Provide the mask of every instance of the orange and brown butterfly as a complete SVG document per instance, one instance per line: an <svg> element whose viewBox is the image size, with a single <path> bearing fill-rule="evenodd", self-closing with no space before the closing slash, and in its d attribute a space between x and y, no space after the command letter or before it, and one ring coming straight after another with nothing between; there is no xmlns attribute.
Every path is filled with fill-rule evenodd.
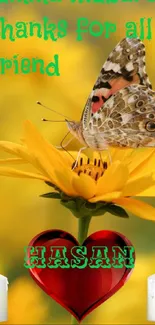
<svg viewBox="0 0 155 325"><path fill-rule="evenodd" d="M155 95L145 69L145 47L139 38L125 38L114 48L101 70L98 78L88 99L83 112L80 122L68 121L67 124L70 131L82 144L95 150L101 151L110 147L129 147L133 148L142 147L150 147L155 146Z"/></svg>
<svg viewBox="0 0 155 325"><path fill-rule="evenodd" d="M84 145L79 152L86 148L91 148L99 152L109 147L128 147L132 148L143 147L155 147L155 95L148 77L145 66L145 47L139 38L124 38L114 49L110 54L107 60L104 64L100 72L99 76L87 101L82 114L80 122L65 120L67 124L70 133Z"/></svg>

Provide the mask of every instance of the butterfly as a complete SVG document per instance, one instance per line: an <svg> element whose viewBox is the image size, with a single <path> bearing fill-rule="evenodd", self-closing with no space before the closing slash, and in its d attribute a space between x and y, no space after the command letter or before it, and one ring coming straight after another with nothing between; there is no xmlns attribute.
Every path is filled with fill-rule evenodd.
<svg viewBox="0 0 155 325"><path fill-rule="evenodd" d="M128 147L132 148L143 147L155 147L155 94L146 72L145 61L145 47L139 38L125 38L121 40L110 54L103 66L96 82L84 108L80 122L71 121L67 121L68 128L72 135L78 139L85 147L81 148L80 152L86 148L91 148L96 151L107 150L109 146L114 147Z"/></svg>

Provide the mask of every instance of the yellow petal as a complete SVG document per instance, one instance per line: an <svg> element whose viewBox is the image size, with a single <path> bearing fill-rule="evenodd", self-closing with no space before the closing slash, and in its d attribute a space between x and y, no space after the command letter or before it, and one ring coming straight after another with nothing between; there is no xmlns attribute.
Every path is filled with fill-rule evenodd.
<svg viewBox="0 0 155 325"><path fill-rule="evenodd" d="M54 166L64 166L64 165L66 161L66 155L67 154L63 155L63 151L57 149L42 137L42 136L35 127L30 121L26 121L25 124L25 142L27 146L30 151L45 157L49 160L47 161L51 161Z"/></svg>
<svg viewBox="0 0 155 325"><path fill-rule="evenodd" d="M41 135L33 125L31 122L27 121L25 123L25 142L31 154L35 156L39 166L41 167L45 174L45 175L49 177L54 181L54 176L53 169L58 169L65 168L65 158L63 159L61 152L48 143Z"/></svg>
<svg viewBox="0 0 155 325"><path fill-rule="evenodd" d="M113 148L113 150L111 150L112 160L112 162L117 161L117 160L121 162L122 162L129 157L130 157L133 152L134 149L128 148Z"/></svg>
<svg viewBox="0 0 155 325"><path fill-rule="evenodd" d="M0 141L0 149L2 149L6 152L17 156L26 161L30 163L43 174L47 179L49 176L50 180L52 180L53 182L52 176L51 174L50 176L42 166L41 162L38 159L33 153L29 153L27 148L22 145L21 145L6 141Z"/></svg>
<svg viewBox="0 0 155 325"><path fill-rule="evenodd" d="M22 159L26 162L27 162L31 163L34 167L38 169L42 172L42 168L41 167L38 163L35 157L31 154L30 154L25 146L6 141L0 141L0 149L4 150L6 152L14 155Z"/></svg>
<svg viewBox="0 0 155 325"><path fill-rule="evenodd" d="M137 194L136 195L136 196L143 197L155 197L155 185L153 186L152 186L145 190L140 192Z"/></svg>
<svg viewBox="0 0 155 325"><path fill-rule="evenodd" d="M150 170L148 167L148 162L150 166L150 163L153 158L155 163L155 149L151 148L137 148L129 158L127 162L127 160L125 161L128 165L129 170L130 174L130 176L135 176L139 174L144 169L145 174L148 172L150 172ZM153 163L152 168L154 165Z"/></svg>
<svg viewBox="0 0 155 325"><path fill-rule="evenodd" d="M77 193L74 188L72 184L73 171L65 170L65 172L61 171L60 171L55 170L55 177L54 184L55 184L65 193L70 196L77 196Z"/></svg>
<svg viewBox="0 0 155 325"><path fill-rule="evenodd" d="M18 144L17 144L7 141L0 141L0 149L4 150L4 151L12 154L19 155L20 153L21 150L22 152L23 146Z"/></svg>
<svg viewBox="0 0 155 325"><path fill-rule="evenodd" d="M96 182L89 176L85 174L81 173L81 174L79 177L78 175L74 173L75 174L72 180L72 184L75 190L78 194L78 196L85 198L85 199L89 199L95 195L96 191Z"/></svg>
<svg viewBox="0 0 155 325"><path fill-rule="evenodd" d="M118 191L122 190L127 181L129 174L127 166L126 166L118 161L117 161L113 163L112 163L104 173L105 174L101 177L99 179L97 183L97 190L96 195L98 195L98 196L106 193Z"/></svg>
<svg viewBox="0 0 155 325"><path fill-rule="evenodd" d="M21 171L10 168L0 167L0 175L3 176L13 177L24 178L30 178L37 179L45 181L50 181L49 179L40 174L38 174L26 172Z"/></svg>
<svg viewBox="0 0 155 325"><path fill-rule="evenodd" d="M9 164L7 163L16 164L24 164L28 162L20 158L8 158L6 159L0 159L0 164L6 164L4 163Z"/></svg>
<svg viewBox="0 0 155 325"><path fill-rule="evenodd" d="M89 202L94 203L99 201L112 202L113 202L113 200L118 198L122 196L122 192L114 192L110 193L107 193L103 195L99 196L96 196L90 199L89 198Z"/></svg>
<svg viewBox="0 0 155 325"><path fill-rule="evenodd" d="M131 213L144 219L151 220L155 221L155 208L148 204L138 200L131 198L121 198L119 199L113 200L114 203L121 206L131 212Z"/></svg>
<svg viewBox="0 0 155 325"><path fill-rule="evenodd" d="M104 150L101 154L103 163L104 161L108 162L108 166L109 164L109 156L110 156L113 163L116 161L124 161L128 156L129 158L134 149L126 148L112 148L110 146L108 150ZM93 152L93 159L100 159L100 156L98 152Z"/></svg>
<svg viewBox="0 0 155 325"><path fill-rule="evenodd" d="M126 184L123 190L123 196L134 196L150 187L154 185L155 185L155 179L153 179L153 175L151 174L146 175L141 177L136 177L129 180Z"/></svg>
<svg viewBox="0 0 155 325"><path fill-rule="evenodd" d="M14 155L20 158L22 158L26 161L27 160L28 162L31 158L26 148L22 145L14 143L7 141L0 141L0 149L4 150L6 152Z"/></svg>

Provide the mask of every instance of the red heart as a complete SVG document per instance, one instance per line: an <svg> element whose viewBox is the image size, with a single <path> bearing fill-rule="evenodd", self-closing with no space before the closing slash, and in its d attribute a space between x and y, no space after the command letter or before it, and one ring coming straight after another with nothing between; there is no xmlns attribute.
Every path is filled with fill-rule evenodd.
<svg viewBox="0 0 155 325"><path fill-rule="evenodd" d="M79 322L89 313L109 298L123 286L131 274L132 268L126 268L125 266L122 268L101 268L95 269L88 266L83 269L72 268L66 269L59 268L53 269L47 268L38 268L36 267L29 269L31 276L42 289L51 297L71 313ZM61 230L49 230L41 233L32 239L29 245L34 247L39 246L46 246L46 252L45 256L47 259L50 255L49 248L51 246L65 246L67 249L67 257L69 262L73 257L70 252L71 248L79 245L76 239L70 234ZM92 257L92 246L107 246L109 251L108 255L112 263L113 254L111 248L114 246L119 246L122 250L126 246L132 246L131 242L122 234L112 231L104 230L92 234L84 241L83 246L87 246L87 257ZM30 253L28 250L27 256L29 259ZM135 262L135 252L133 255ZM127 255L129 257L129 249Z"/></svg>

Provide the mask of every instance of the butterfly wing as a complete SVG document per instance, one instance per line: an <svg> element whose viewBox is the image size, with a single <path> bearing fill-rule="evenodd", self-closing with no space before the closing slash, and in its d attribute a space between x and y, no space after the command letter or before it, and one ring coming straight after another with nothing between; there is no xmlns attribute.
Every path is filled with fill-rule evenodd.
<svg viewBox="0 0 155 325"><path fill-rule="evenodd" d="M88 128L84 130L84 136L90 147L94 147L95 142L96 144L96 149L101 150L105 148L105 142L108 146L119 147L129 147L133 148L140 147L148 147L155 146L155 92L146 86L138 85L135 84L124 88L120 90L111 97L106 102L100 109L100 113L97 113L95 117L91 116L89 121Z"/></svg>
<svg viewBox="0 0 155 325"><path fill-rule="evenodd" d="M101 70L98 78L88 99L86 104L81 118L83 126L83 129L87 127L91 114L96 114L110 96L111 96L119 90L131 84L138 84L145 85L152 90L151 84L145 70L145 47L139 38L125 38L116 46L109 56L107 60L103 66Z"/></svg>

